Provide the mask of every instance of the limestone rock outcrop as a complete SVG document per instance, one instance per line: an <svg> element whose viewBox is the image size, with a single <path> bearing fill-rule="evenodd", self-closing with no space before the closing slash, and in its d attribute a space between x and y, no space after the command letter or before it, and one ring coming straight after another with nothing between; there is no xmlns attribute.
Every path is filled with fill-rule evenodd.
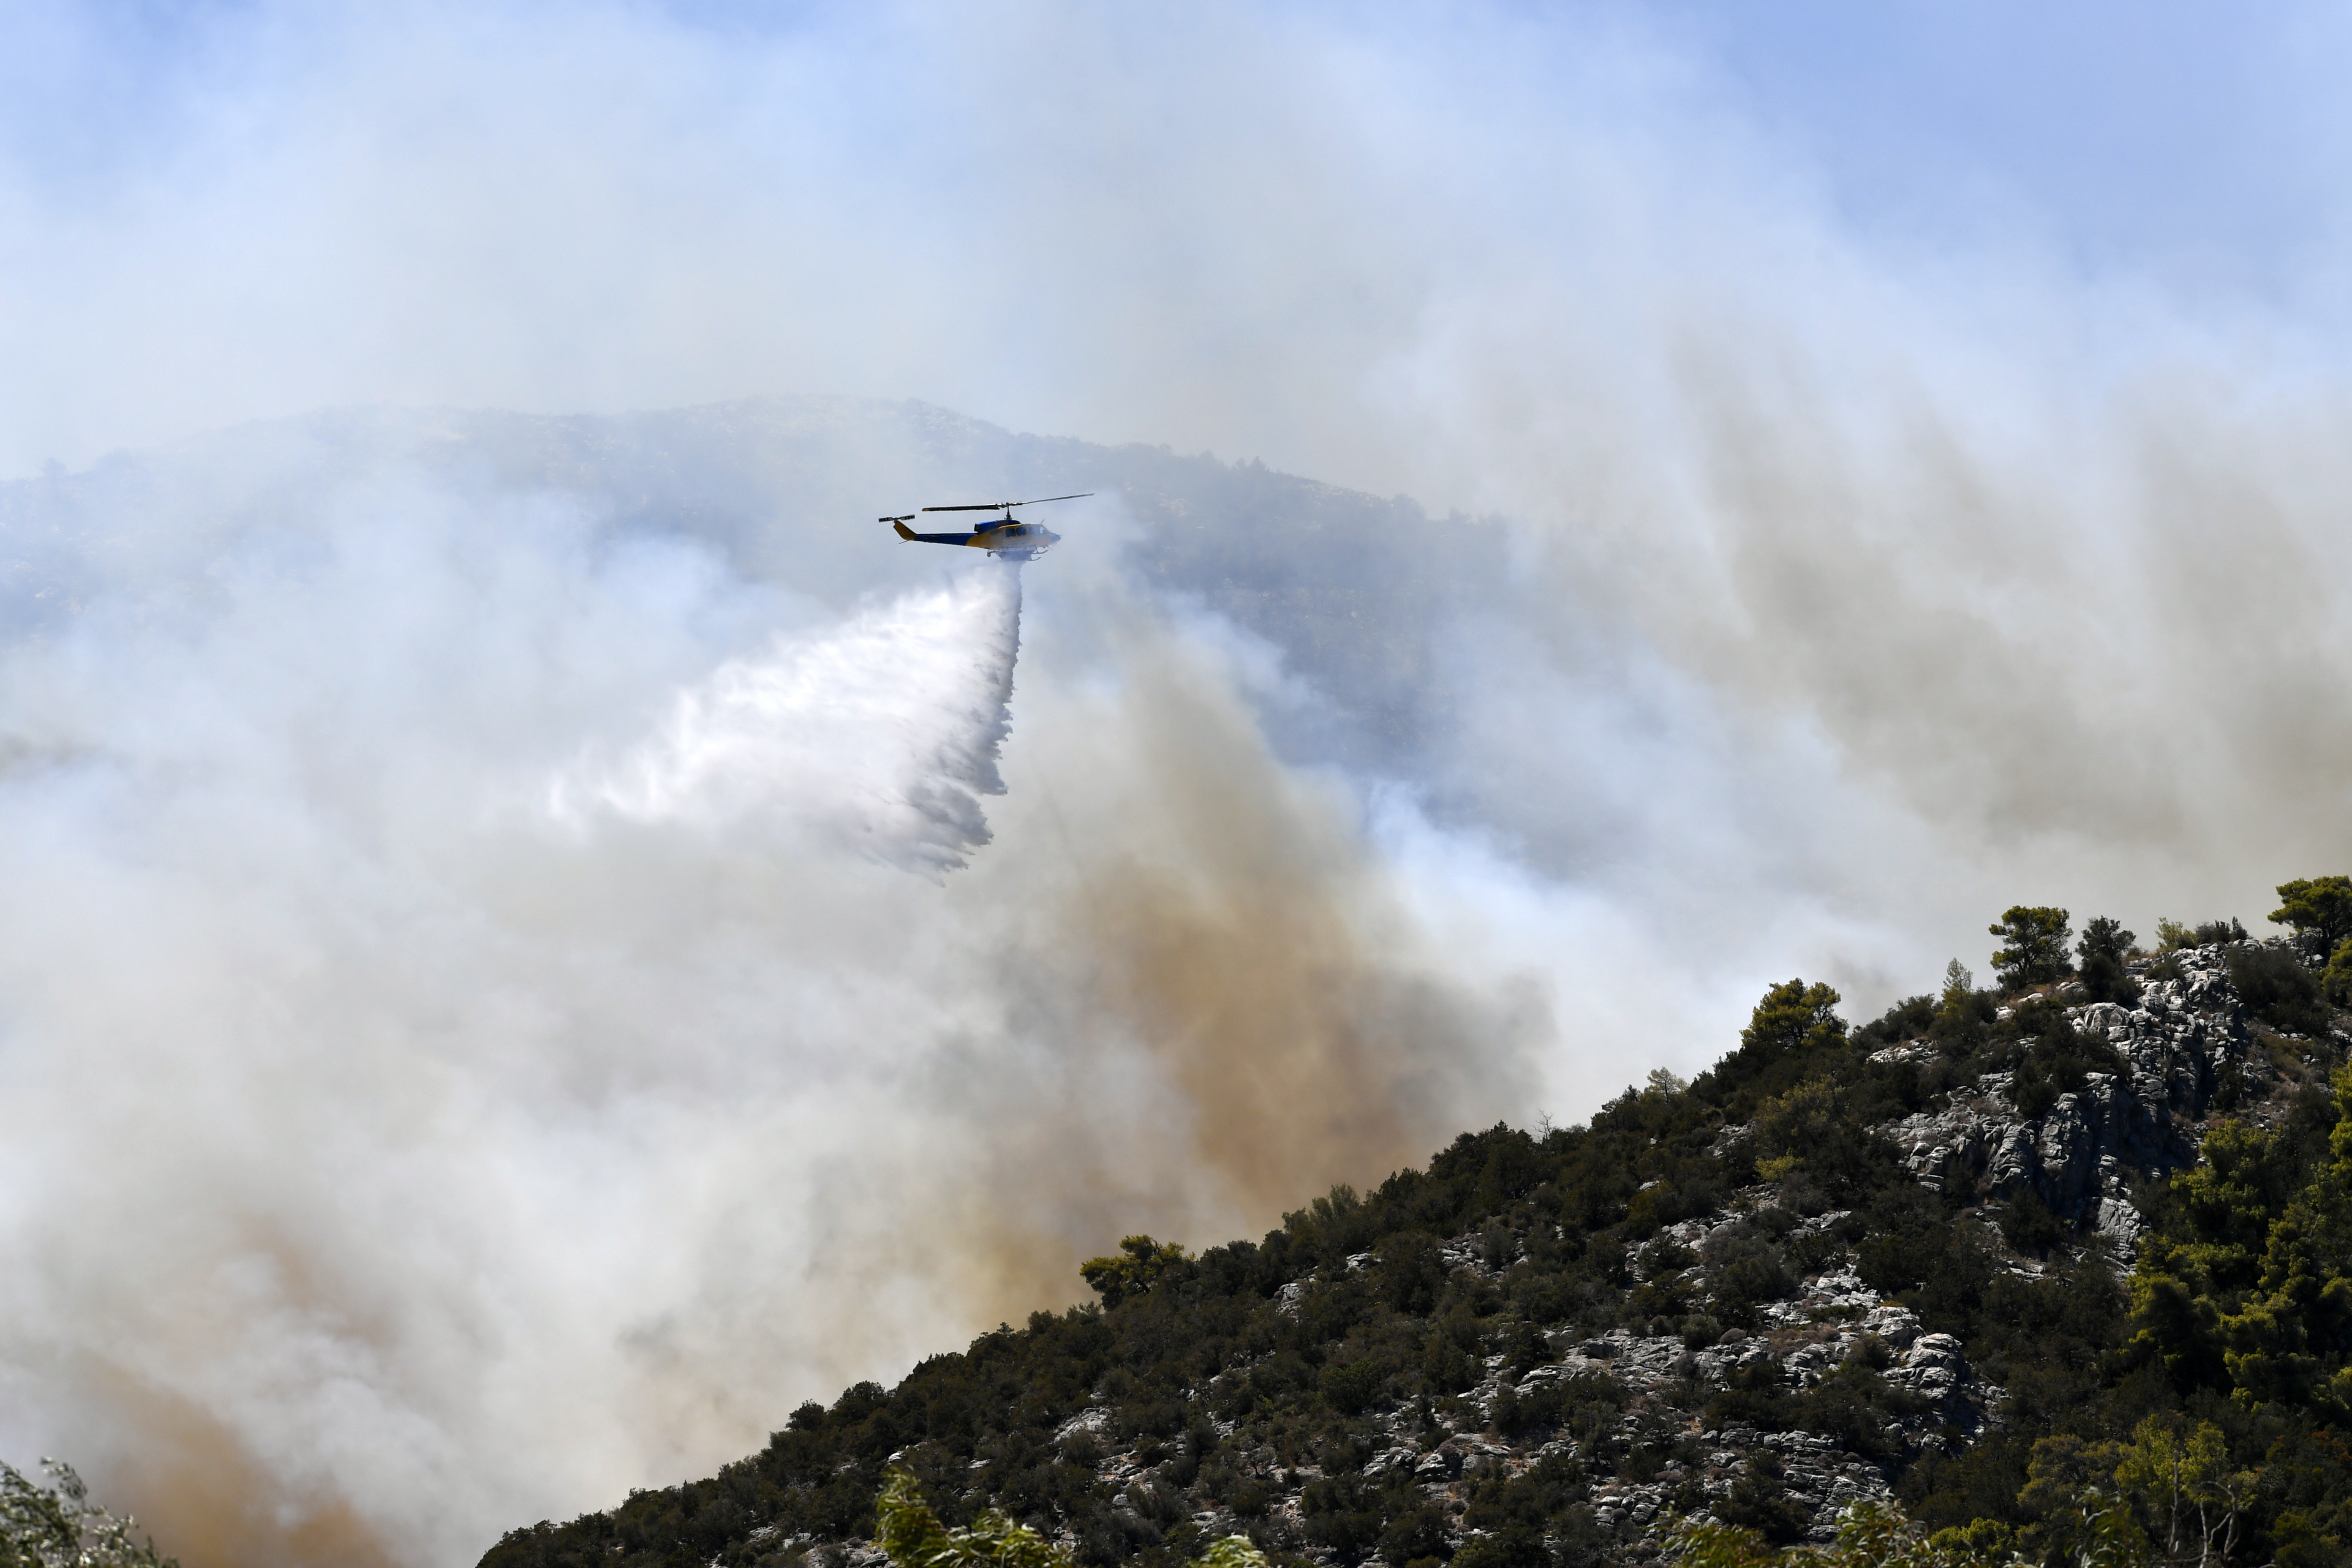
<svg viewBox="0 0 2352 1568"><path fill-rule="evenodd" d="M2029 1191L2063 1220L2093 1223L2101 1234L2127 1245L2141 1227L2126 1193L2129 1179L2165 1174L2195 1158L2193 1127L2217 1102L2262 1093L2273 1073L2249 1033L2245 1010L2230 982L2224 950L2217 946L2174 954L2179 977L2149 981L2137 1007L2110 1003L2084 1004L2067 1010L2076 1030L2109 1043L2125 1064L2125 1073L2092 1072L2083 1089L2062 1095L2040 1117L2026 1117L2011 1097L2012 1074L1988 1073L1970 1089L1953 1092L1946 1108L1916 1113L1876 1129L1895 1142L1921 1183L1940 1194L1964 1181L1988 1198L2011 1199ZM1905 1045L1878 1054L1885 1060L1929 1048Z"/></svg>

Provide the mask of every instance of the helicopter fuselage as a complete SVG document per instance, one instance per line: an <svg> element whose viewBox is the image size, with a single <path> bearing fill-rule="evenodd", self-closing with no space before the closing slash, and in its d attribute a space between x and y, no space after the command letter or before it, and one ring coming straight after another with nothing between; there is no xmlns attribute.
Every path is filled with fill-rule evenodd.
<svg viewBox="0 0 2352 1568"><path fill-rule="evenodd" d="M981 549L995 556L1022 562L1040 556L1061 540L1059 535L1040 525L1018 521L1013 514L1019 508L1087 498L1093 491L1028 500L922 507L919 512L879 519L891 523L902 540ZM967 532L918 532L906 526L918 515L942 512L996 512L996 519Z"/></svg>
<svg viewBox="0 0 2352 1568"><path fill-rule="evenodd" d="M893 524L902 539L981 549L1003 558L1025 561L1041 555L1060 541L1061 536L1040 524L1006 521L967 532L920 532L908 529L903 521Z"/></svg>

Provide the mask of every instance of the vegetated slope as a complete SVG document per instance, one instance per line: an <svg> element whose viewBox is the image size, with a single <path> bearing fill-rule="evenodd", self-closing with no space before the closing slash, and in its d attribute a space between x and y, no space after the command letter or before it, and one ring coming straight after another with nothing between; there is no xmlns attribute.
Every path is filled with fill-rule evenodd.
<svg viewBox="0 0 2352 1568"><path fill-rule="evenodd" d="M1337 1188L1265 1237L1188 1257L1139 1237L1086 1270L1102 1301L1032 1317L919 1365L893 1391L868 1383L796 1411L764 1449L704 1481L635 1495L611 1511L510 1532L482 1565L871 1563L872 1499L887 1468L906 1466L951 1524L995 1506L1068 1543L1085 1563L1172 1566L1234 1530L1281 1557L1353 1568L1541 1568L1649 1557L1670 1514L1707 1514L1780 1542L1825 1540L1847 1503L1891 1493L1922 1523L2039 1559L2067 1552L2084 1489L2145 1474L2196 1442L2230 1500L2197 1506L2231 1561L2333 1563L2352 1535L2352 1074L2326 1087L2348 1044L2297 950L2168 927L2171 948L2158 958L2086 952L2082 979L1978 991L1956 963L1941 995L1913 997L1860 1030L1835 1016L1835 993L1793 981L1767 993L1735 1053L1687 1087L1658 1074L1576 1129L1475 1133L1364 1196ZM2150 1482L2136 1494L2147 1530L2178 1538L2190 1494Z"/></svg>

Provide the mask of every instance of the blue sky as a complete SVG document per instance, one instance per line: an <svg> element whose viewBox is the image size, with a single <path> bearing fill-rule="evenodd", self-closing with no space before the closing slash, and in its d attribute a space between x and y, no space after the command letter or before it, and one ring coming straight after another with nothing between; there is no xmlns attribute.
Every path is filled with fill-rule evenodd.
<svg viewBox="0 0 2352 1568"><path fill-rule="evenodd" d="M914 392L1028 424L1131 400L1105 384L1162 353L1202 353L1270 300L1286 330L1366 339L1411 331L1453 257L1402 230L1424 222L1475 251L1560 242L1544 225L1560 170L1601 210L1571 215L1601 263L1639 243L1590 229L1634 205L1682 247L1729 222L1796 225L1877 273L1965 267L1920 285L1931 294L2051 287L2053 310L2081 321L2118 293L2151 292L2201 327L2247 316L2332 358L2344 238L2346 28L2324 7L1802 4L1377 8L528 6L15 6L0 82L0 337L23 372L5 405L5 472L321 401L443 401L624 406L768 388ZM1137 399L1087 432L1230 444L1235 425ZM830 294L838 336L780 325L752 279ZM1185 343L1130 340L1097 365L1077 344L1141 313L1183 321ZM733 289L734 330L677 331L678 292ZM903 343L876 290L928 295L940 312ZM1479 162L1484 210L1443 210L1460 175ZM1334 461L1332 443L1275 435L1273 457ZM614 273L547 282L585 253L613 258ZM990 391L1034 373L1079 395Z"/></svg>
<svg viewBox="0 0 2352 1568"><path fill-rule="evenodd" d="M2290 289L2339 237L2344 189L2341 15L2316 6L2242 8L2203 5L1874 5L1804 0L1784 5L1685 5L1666 32L1717 66L1745 112L1820 165L1844 209L1864 224L1929 237L1965 236L2022 218L2086 271L2144 271L2182 289Z"/></svg>

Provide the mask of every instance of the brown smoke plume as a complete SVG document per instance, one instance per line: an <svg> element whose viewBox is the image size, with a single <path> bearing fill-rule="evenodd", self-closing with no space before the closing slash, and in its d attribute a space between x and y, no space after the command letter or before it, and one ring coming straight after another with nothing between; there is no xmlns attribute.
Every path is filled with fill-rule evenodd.
<svg viewBox="0 0 2352 1568"><path fill-rule="evenodd" d="M1533 997L1480 997L1453 984L1367 858L1342 793L1283 771L1235 694L1171 635L1138 637L1120 700L1143 720L1116 759L1052 734L1041 739L1040 785L1052 792L1056 767L1105 769L1115 782L1059 813L1070 857L1055 904L1054 946L1068 953L1076 1025L1088 1038L1135 1041L1164 1074L1198 1159L1223 1182L1243 1226L1262 1226L1336 1182L1371 1182L1428 1152L1470 1122L1530 1111L1525 1052L1538 1033Z"/></svg>

